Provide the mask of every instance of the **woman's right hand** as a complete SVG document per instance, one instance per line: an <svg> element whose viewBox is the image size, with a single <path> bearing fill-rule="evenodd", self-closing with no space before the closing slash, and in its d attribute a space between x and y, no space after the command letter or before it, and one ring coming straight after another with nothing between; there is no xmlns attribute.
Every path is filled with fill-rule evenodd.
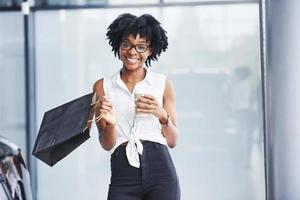
<svg viewBox="0 0 300 200"><path fill-rule="evenodd" d="M107 126L114 127L116 124L116 112L114 107L107 97L105 96L101 96L99 100L100 104L99 105L99 109L98 111L99 115L95 117L101 117L101 120L105 120Z"/></svg>

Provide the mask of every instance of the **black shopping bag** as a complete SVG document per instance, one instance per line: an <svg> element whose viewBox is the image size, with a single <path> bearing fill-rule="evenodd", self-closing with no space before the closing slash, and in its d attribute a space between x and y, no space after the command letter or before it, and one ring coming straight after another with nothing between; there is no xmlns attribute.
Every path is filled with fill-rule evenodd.
<svg viewBox="0 0 300 200"><path fill-rule="evenodd" d="M96 107L98 104L98 100L95 93L90 93L46 112L44 115L37 138L35 142L34 148L32 154L39 159L51 166L55 165L59 161L65 157L84 142L90 137L89 133L91 126Z"/></svg>

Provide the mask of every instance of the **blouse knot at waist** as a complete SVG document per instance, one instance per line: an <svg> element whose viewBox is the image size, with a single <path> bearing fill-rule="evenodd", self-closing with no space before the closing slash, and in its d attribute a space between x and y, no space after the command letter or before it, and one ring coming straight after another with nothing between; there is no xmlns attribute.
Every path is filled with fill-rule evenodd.
<svg viewBox="0 0 300 200"><path fill-rule="evenodd" d="M130 165L135 167L138 168L140 167L139 155L138 154L142 155L143 151L143 145L141 141L135 134L132 134L128 136L128 142L126 148L126 155Z"/></svg>

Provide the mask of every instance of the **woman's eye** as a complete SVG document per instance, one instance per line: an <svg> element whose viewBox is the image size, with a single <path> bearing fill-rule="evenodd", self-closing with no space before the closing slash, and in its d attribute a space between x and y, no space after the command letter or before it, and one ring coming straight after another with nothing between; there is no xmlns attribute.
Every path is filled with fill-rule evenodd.
<svg viewBox="0 0 300 200"><path fill-rule="evenodd" d="M144 45L137 45L137 49L140 51L145 51L147 47Z"/></svg>
<svg viewBox="0 0 300 200"><path fill-rule="evenodd" d="M132 46L128 43L122 43L122 48L130 48Z"/></svg>

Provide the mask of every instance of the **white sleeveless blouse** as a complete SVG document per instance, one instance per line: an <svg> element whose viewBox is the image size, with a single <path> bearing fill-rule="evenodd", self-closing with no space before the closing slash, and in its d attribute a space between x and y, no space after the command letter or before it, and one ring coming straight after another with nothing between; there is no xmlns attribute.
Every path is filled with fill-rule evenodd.
<svg viewBox="0 0 300 200"><path fill-rule="evenodd" d="M166 145L167 145L166 139L163 135L161 126L157 117L151 114L146 114L142 116L136 115L134 93L145 94L150 94L155 97L160 105L162 105L166 78L164 75L155 73L147 69L146 75L144 79L137 83L132 94L128 89L125 84L121 79L120 75L120 71L108 78L104 78L103 85L105 94L112 103L115 108L117 115L117 125L116 130L117 138L114 146L110 152L113 153L117 147L123 143L128 141L126 148L126 153L129 164L137 168L141 167L138 154L142 154L143 150L143 146L141 140L151 141Z"/></svg>

